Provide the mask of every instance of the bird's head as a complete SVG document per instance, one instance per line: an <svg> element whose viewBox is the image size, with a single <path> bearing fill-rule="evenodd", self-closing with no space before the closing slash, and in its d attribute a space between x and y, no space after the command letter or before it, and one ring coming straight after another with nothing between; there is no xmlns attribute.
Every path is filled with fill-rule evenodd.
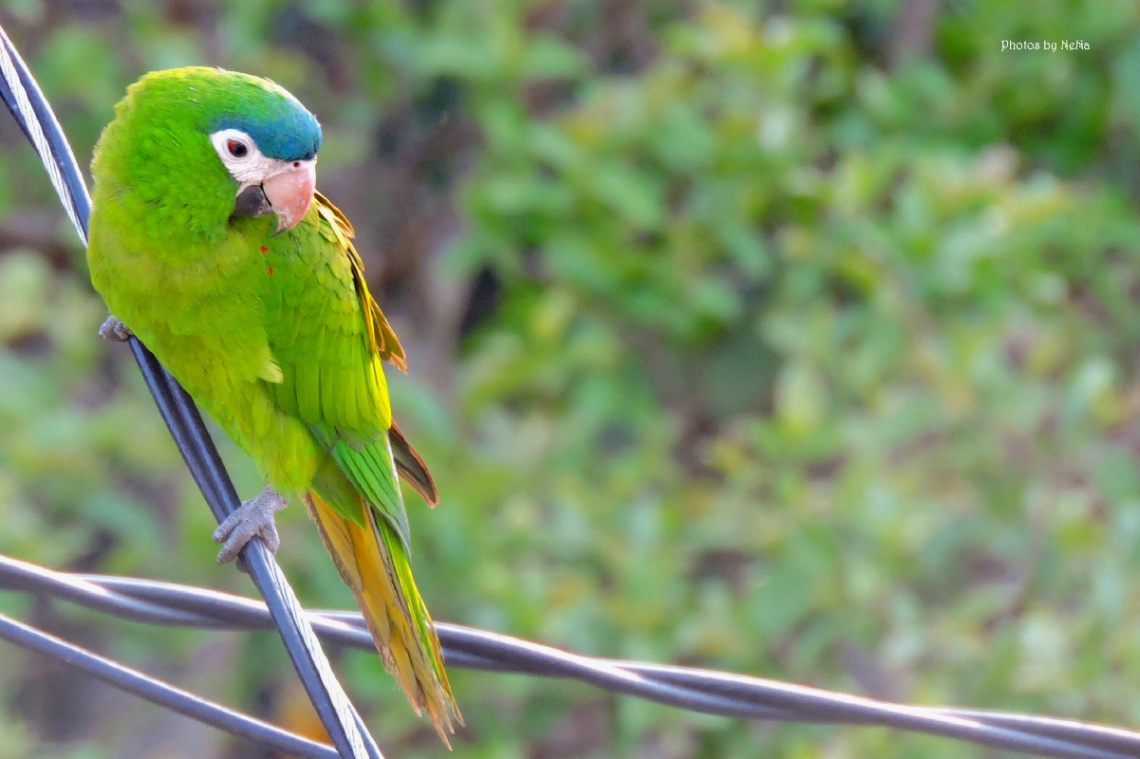
<svg viewBox="0 0 1140 759"><path fill-rule="evenodd" d="M97 184L102 174L114 176L120 185L142 195L150 206L189 216L192 223L204 229L240 217L276 215L278 233L292 228L305 216L314 198L316 158L323 137L317 120L294 96L273 82L245 74L204 67L193 67L150 73L138 81L116 109L116 118L103 134L93 169Z"/></svg>

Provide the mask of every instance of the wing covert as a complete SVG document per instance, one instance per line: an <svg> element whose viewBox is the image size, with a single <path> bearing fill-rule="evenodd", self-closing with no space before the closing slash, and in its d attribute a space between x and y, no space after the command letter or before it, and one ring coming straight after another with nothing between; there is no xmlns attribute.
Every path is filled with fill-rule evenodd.
<svg viewBox="0 0 1140 759"><path fill-rule="evenodd" d="M402 348L367 288L361 260L352 243L353 230L347 219L318 193L306 219L291 232L273 237L261 248L265 258L267 283L266 324L272 354L280 368L281 381L267 386L279 407L310 425L323 425L356 447L374 441L391 426L391 409L381 360L386 358L401 368L406 365Z"/></svg>

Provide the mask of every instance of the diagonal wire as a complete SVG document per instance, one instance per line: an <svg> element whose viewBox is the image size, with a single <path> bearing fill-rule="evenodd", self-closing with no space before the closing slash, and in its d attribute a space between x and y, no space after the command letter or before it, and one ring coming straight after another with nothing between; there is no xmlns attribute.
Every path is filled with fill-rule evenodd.
<svg viewBox="0 0 1140 759"><path fill-rule="evenodd" d="M271 554L259 539L251 541L240 554L254 582L265 599L291 659L314 706L341 756L355 759L384 759L366 727L332 672L301 607ZM85 244L91 202L72 151L48 103L12 42L0 27L0 96L40 157L72 223ZM129 344L146 382L185 461L216 518L221 521L239 505L238 496L192 400L146 348L133 336Z"/></svg>
<svg viewBox="0 0 1140 759"><path fill-rule="evenodd" d="M1081 759L1121 759L1140 756L1140 733L1078 721L996 711L902 705L800 685L711 670L637 662L595 659L495 633L442 623L437 625L448 666L546 677L573 678L610 691L644 698L679 708L724 716L776 721L827 724L877 725L938 735L972 743L1050 757ZM205 589L126 577L65 574L0 555L0 589L19 590L62 599L143 623L221 629L271 629L272 621L262 602ZM328 642L372 651L373 645L359 612L308 612L313 629Z"/></svg>
<svg viewBox="0 0 1140 759"><path fill-rule="evenodd" d="M383 759L361 718L336 679L296 597L273 557L259 538L248 543L241 555L256 585L268 602L269 610L309 696L342 756ZM193 476L219 522L237 506L238 497L194 403L174 379L137 339L132 338L130 344L143 376L155 399L160 412ZM330 722L338 728L338 733L329 728Z"/></svg>
<svg viewBox="0 0 1140 759"><path fill-rule="evenodd" d="M179 713L237 736L258 742L289 755L314 759L335 759L339 755L332 747L293 734L275 726L225 708L109 659L92 653L83 648L0 613L0 638L20 646L58 659L114 686Z"/></svg>
<svg viewBox="0 0 1140 759"><path fill-rule="evenodd" d="M0 27L0 96L41 159L68 216L85 245L87 241L87 219L90 213L90 202L83 179L71 149L38 85L4 30Z"/></svg>

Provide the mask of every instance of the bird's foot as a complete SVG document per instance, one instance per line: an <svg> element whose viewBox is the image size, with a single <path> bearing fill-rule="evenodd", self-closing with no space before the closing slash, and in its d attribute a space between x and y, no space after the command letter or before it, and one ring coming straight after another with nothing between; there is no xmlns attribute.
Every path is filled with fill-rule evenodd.
<svg viewBox="0 0 1140 759"><path fill-rule="evenodd" d="M133 333L123 322L113 315L108 317L99 329L99 334L102 338L113 341L124 342L129 340Z"/></svg>
<svg viewBox="0 0 1140 759"><path fill-rule="evenodd" d="M274 513L286 507L288 501L268 485L256 498L246 501L220 524L213 536L214 541L223 545L217 557L219 563L223 564L234 560L249 541L256 536L260 536L271 553L275 553L279 547L280 541L274 519Z"/></svg>

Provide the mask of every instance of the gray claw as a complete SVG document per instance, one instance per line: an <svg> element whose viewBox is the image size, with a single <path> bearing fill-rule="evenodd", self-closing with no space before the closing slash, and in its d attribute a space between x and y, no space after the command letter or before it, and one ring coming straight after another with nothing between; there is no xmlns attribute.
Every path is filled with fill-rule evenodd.
<svg viewBox="0 0 1140 759"><path fill-rule="evenodd" d="M110 315L101 326L99 330L99 334L102 338L113 341L124 342L129 340L133 333L124 323L115 316Z"/></svg>
<svg viewBox="0 0 1140 759"><path fill-rule="evenodd" d="M213 536L214 542L224 544L216 559L221 565L234 560L249 541L259 535L271 553L275 553L281 544L274 520L274 513L286 507L288 501L268 486L256 498L246 501L219 525Z"/></svg>

